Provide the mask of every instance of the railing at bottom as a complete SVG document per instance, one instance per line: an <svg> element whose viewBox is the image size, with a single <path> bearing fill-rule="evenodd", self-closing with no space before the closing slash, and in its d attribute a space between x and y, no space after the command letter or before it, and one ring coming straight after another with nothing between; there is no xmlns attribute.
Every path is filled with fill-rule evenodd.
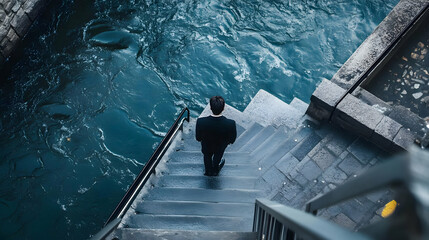
<svg viewBox="0 0 429 240"><path fill-rule="evenodd" d="M308 213L271 201L263 199L256 199L255 208L253 231L257 233L257 239L262 240L283 240L308 239L323 240L321 239L340 240L357 240L372 239L369 237L362 234L350 231L336 224L314 216Z"/></svg>
<svg viewBox="0 0 429 240"><path fill-rule="evenodd" d="M377 239L429 239L429 214L421 214L429 212L429 152L420 149L416 147L411 147L408 153L404 153L373 167L364 173L341 185L335 189L325 194L316 197L307 202L306 207L306 212L316 215L319 210L330 207L348 200L368 194L378 190L389 189L395 193L394 199L401 205L389 218L378 221L358 230Z"/></svg>

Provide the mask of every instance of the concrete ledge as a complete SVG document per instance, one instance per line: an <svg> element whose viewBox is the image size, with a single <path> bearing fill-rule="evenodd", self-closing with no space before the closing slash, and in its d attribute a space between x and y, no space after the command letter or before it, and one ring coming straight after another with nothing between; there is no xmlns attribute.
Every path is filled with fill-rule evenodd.
<svg viewBox="0 0 429 240"><path fill-rule="evenodd" d="M415 136L412 132L405 128L401 128L398 133L393 140L394 146L392 146L396 149L400 149L398 148L404 149L408 149L414 142Z"/></svg>
<svg viewBox="0 0 429 240"><path fill-rule="evenodd" d="M379 111L371 106L363 102L359 99L349 94L348 94L335 110L332 119L331 118L332 123L337 124L344 129L352 132L364 137L368 140L374 143L379 147L389 152L396 152L405 150L413 143L417 136L415 132L411 131L390 117L384 115ZM406 115L405 118L409 115Z"/></svg>
<svg viewBox="0 0 429 240"><path fill-rule="evenodd" d="M412 33L415 20L419 18L429 4L428 0L401 0L389 14L343 65L330 81L323 80L311 97L311 102L306 113L319 121L330 121L371 141L387 151L393 152L405 149L418 137L422 127L422 119L415 114L401 106L391 106L359 86L363 80L380 69L395 51L396 47L400 45L402 40L407 33Z"/></svg>
<svg viewBox="0 0 429 240"><path fill-rule="evenodd" d="M359 47L332 78L331 81L346 89L350 89L370 68L396 40L421 11L423 11L428 4L428 0L401 0L388 15L378 26L373 32Z"/></svg>
<svg viewBox="0 0 429 240"><path fill-rule="evenodd" d="M393 143L394 138L398 133L402 127L403 126L390 118L386 116L384 116L382 120L379 123L374 130L373 134L371 137L371 141L377 143L378 146L390 152L395 152L400 150Z"/></svg>
<svg viewBox="0 0 429 240"><path fill-rule="evenodd" d="M382 100L366 90L360 87L359 87L354 91L353 91L352 95L360 99L360 100L376 109L385 115L389 115L392 111L393 109L394 108Z"/></svg>
<svg viewBox="0 0 429 240"><path fill-rule="evenodd" d="M396 121L412 132L419 134L423 134L421 132L425 124L424 125L424 120L422 119L416 114L412 112L406 108L402 106L394 106L392 111L388 116Z"/></svg>
<svg viewBox="0 0 429 240"><path fill-rule="evenodd" d="M360 100L353 96L348 94L340 103L335 110L333 115L332 122L338 124L345 129L350 130L368 139L371 137L376 127L381 121L383 119L383 115L379 112L370 106L361 102Z"/></svg>
<svg viewBox="0 0 429 240"><path fill-rule="evenodd" d="M331 82L327 80L323 80L312 95L310 99L311 101L306 113L312 117L320 121L327 121L330 117L335 108L336 105L346 93L346 90Z"/></svg>

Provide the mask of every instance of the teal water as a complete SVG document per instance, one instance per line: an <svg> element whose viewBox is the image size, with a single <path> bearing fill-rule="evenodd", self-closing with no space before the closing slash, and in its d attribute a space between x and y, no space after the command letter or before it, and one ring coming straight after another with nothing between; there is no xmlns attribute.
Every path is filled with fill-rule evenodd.
<svg viewBox="0 0 429 240"><path fill-rule="evenodd" d="M185 105L191 108L193 116L197 116L212 95L223 95L230 105L242 110L261 87L287 102L296 97L308 102L311 94L322 79L331 77L399 0L299 1L215 1L165 0L153 1L65 0L60 3L52 3L27 36L11 71L2 77L0 84L1 111L0 126L0 239L84 239L98 231L180 111Z"/></svg>

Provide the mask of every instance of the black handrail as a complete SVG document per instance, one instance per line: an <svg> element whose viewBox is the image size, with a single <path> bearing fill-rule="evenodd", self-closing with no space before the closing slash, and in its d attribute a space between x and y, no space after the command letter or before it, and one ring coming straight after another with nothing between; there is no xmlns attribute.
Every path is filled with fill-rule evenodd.
<svg viewBox="0 0 429 240"><path fill-rule="evenodd" d="M158 146L147 163L145 165L126 193L113 212L107 221L104 226L105 226L113 220L117 218L122 218L125 213L128 209L139 192L154 171L159 162L162 158L178 130L182 128L184 120L189 122L190 118L190 111L186 106L181 112L174 123ZM187 113L186 118L182 119L182 118L186 111Z"/></svg>
<svg viewBox="0 0 429 240"><path fill-rule="evenodd" d="M321 218L316 217L310 214L294 208L288 207L279 203L264 199L256 199L254 216L253 231L257 233L257 239L283 239L287 240L298 239L305 240L303 239L323 240L327 239L332 240L367 240L372 239L371 237L361 233L353 232L345 228Z"/></svg>

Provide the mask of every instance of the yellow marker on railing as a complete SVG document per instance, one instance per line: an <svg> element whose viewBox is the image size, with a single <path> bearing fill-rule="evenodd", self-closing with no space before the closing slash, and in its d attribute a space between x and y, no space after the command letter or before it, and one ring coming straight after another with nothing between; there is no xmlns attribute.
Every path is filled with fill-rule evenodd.
<svg viewBox="0 0 429 240"><path fill-rule="evenodd" d="M398 204L395 200L393 200L391 201L385 205L384 209L382 211L381 216L384 218L386 218L393 214Z"/></svg>

